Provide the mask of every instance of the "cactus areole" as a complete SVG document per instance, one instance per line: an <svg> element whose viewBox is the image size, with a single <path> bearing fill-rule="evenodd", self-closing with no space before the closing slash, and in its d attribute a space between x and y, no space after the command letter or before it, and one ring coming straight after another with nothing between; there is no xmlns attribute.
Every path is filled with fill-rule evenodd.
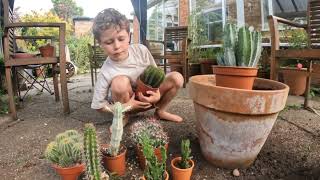
<svg viewBox="0 0 320 180"><path fill-rule="evenodd" d="M257 66L261 55L262 49L262 39L261 32L255 31L251 27L249 28L244 26L237 29L236 25L230 23L225 25L223 40L223 54L217 55L217 61L220 66L213 66L213 73L216 74L216 85L226 87L251 90L254 80L257 75L258 70Z"/></svg>

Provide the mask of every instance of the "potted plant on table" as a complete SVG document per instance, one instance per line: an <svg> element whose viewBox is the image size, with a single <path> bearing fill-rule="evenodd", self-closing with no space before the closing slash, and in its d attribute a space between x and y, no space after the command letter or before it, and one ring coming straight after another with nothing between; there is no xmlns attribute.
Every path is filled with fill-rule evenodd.
<svg viewBox="0 0 320 180"><path fill-rule="evenodd" d="M171 168L173 179L174 180L190 180L191 175L194 167L194 162L191 158L191 151L190 146L190 142L187 138L187 140L182 140L181 145L181 157L177 157L171 160Z"/></svg>
<svg viewBox="0 0 320 180"><path fill-rule="evenodd" d="M220 50L221 49L205 48L200 51L199 63L200 63L201 74L212 74L212 65L217 65L216 55Z"/></svg>
<svg viewBox="0 0 320 180"><path fill-rule="evenodd" d="M140 166L144 170L146 165L145 160L146 160L143 154L142 147L143 149L142 141L143 143L143 138L144 136L148 136L150 140L150 144L151 144L154 150L154 153L160 161L161 157L162 158L160 147L163 146L167 149L168 149L169 139L167 134L163 129L162 125L160 124L158 120L153 117L151 117L144 120L141 120L134 123L130 128L130 137L132 140L136 145L136 150Z"/></svg>
<svg viewBox="0 0 320 180"><path fill-rule="evenodd" d="M162 158L160 159L155 155L155 151L154 151L152 139L151 139L145 134L144 134L141 139L141 144L143 148L143 153L146 158L146 168L144 172L144 176L141 178L144 180L167 180L169 179L169 175L166 170L166 161L167 157L166 153L166 149L163 145L159 146Z"/></svg>
<svg viewBox="0 0 320 180"><path fill-rule="evenodd" d="M258 71L257 65L261 55L262 48L261 41L262 43L261 32L254 31L251 27L249 28L244 26L237 29L236 25L230 23L225 26L223 40L223 55L218 55L217 60L219 66L213 66L213 73L216 74L216 85L226 87L251 90Z"/></svg>
<svg viewBox="0 0 320 180"><path fill-rule="evenodd" d="M68 130L63 133L58 134L55 139L55 140L49 143L45 151L45 155L46 159L53 163L52 167L56 170L57 173L61 176L63 180L75 180L85 170L85 166L82 162L82 152L83 148L82 143L82 138L80 134L75 130Z"/></svg>
<svg viewBox="0 0 320 180"><path fill-rule="evenodd" d="M84 156L86 160L87 175L87 179L90 180L109 180L109 176L107 173L103 172L100 164L101 160L101 156L98 149L98 143L96 135L96 130L93 124L91 123L87 123L86 125L85 123L84 136Z"/></svg>
<svg viewBox="0 0 320 180"><path fill-rule="evenodd" d="M48 43L49 44L47 44L43 46L39 47L39 51L40 51L42 57L53 57L54 55L54 46L53 46Z"/></svg>
<svg viewBox="0 0 320 180"><path fill-rule="evenodd" d="M149 95L145 92L150 91L157 91L163 81L165 77L164 71L159 68L151 65L149 65L139 77L137 81L136 97L137 96L138 98L138 93L141 92L142 94L146 96Z"/></svg>
<svg viewBox="0 0 320 180"><path fill-rule="evenodd" d="M104 144L100 146L102 146L101 151L103 155L103 161L106 169L117 174L121 176L125 174L126 166L125 156L126 156L127 149L124 145L120 145L121 139L122 141L123 129L123 114L128 111L129 111L130 107L129 106L127 107L123 106L120 102L116 102L109 111L113 113L113 119L111 127L111 139L109 144Z"/></svg>

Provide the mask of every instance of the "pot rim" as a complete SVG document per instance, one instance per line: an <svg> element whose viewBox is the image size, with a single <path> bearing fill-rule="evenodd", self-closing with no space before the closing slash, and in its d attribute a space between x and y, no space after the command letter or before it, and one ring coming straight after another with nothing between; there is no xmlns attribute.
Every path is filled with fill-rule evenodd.
<svg viewBox="0 0 320 180"><path fill-rule="evenodd" d="M191 158L189 161L190 164L191 162L191 167L190 167L186 169L182 169L176 166L175 167L175 162L182 160L181 159L180 155L179 157L175 157L175 158L171 160L171 165L172 167L181 171L187 171L194 168L195 163L194 162Z"/></svg>
<svg viewBox="0 0 320 180"><path fill-rule="evenodd" d="M112 156L104 155L101 150L101 148L108 148L109 146L109 144L101 144L100 147L100 151L103 157L105 157L109 159L117 159L122 156L126 154L127 150L126 146L122 144L119 144L121 145L119 146L124 148L124 151L116 156Z"/></svg>

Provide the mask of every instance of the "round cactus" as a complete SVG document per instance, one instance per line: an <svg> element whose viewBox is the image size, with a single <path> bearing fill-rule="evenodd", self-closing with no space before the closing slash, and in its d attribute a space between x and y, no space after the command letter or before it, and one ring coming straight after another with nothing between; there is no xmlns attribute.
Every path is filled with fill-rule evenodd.
<svg viewBox="0 0 320 180"><path fill-rule="evenodd" d="M151 65L149 65L140 76L140 80L146 84L154 88L159 88L159 87L165 78L165 74L164 73L161 69Z"/></svg>

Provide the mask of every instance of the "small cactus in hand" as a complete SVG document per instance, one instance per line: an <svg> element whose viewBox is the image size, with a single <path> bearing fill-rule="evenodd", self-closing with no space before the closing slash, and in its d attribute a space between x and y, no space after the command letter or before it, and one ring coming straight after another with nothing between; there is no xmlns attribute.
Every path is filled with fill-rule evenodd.
<svg viewBox="0 0 320 180"><path fill-rule="evenodd" d="M84 153L86 161L87 172L88 178L90 180L99 180L103 179L101 177L102 172L100 164L101 160L99 152L97 139L96 136L96 130L93 124L89 123L87 124L85 124L84 135Z"/></svg>
<svg viewBox="0 0 320 180"><path fill-rule="evenodd" d="M82 145L82 136L75 130L68 130L63 133L61 133L56 136L55 140L49 143L47 147L45 152L45 156L49 161L62 167L70 167L78 163L81 163L83 146Z"/></svg>
<svg viewBox="0 0 320 180"><path fill-rule="evenodd" d="M165 79L165 75L163 71L161 69L151 65L149 65L140 76L140 80L146 84L154 88L159 88L159 87L164 80Z"/></svg>
<svg viewBox="0 0 320 180"><path fill-rule="evenodd" d="M182 140L181 145L181 161L179 163L180 168L185 169L189 168L191 165L189 163L190 159L191 161L191 157L190 140L188 139L184 140Z"/></svg>
<svg viewBox="0 0 320 180"><path fill-rule="evenodd" d="M131 106L126 107L121 104L120 102L117 102L112 106L111 111L113 114L113 119L111 127L111 133L112 131L110 145L109 150L109 154L112 156L117 156L119 152L120 145L121 139L122 141L123 129L123 114L128 111L129 111L130 107Z"/></svg>

